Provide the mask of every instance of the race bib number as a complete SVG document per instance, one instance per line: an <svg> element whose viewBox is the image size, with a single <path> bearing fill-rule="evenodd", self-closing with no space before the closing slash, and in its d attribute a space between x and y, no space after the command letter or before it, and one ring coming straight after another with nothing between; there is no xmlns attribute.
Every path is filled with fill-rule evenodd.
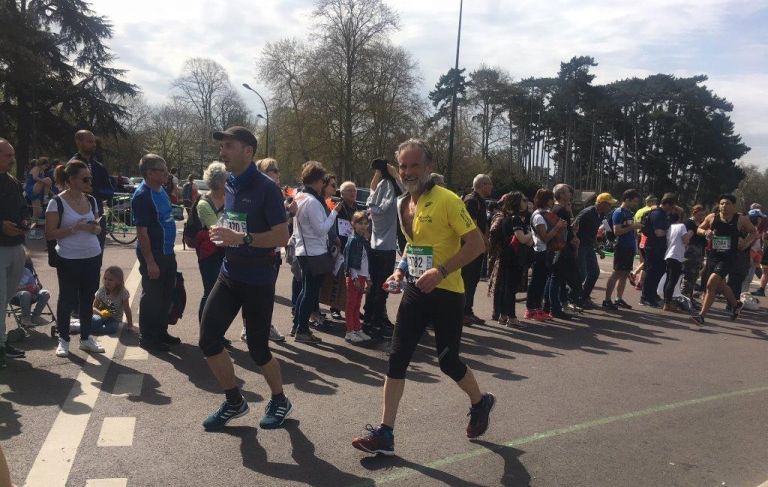
<svg viewBox="0 0 768 487"><path fill-rule="evenodd" d="M234 231L242 233L247 233L247 214L238 212L230 211L225 211L225 223L226 227Z"/></svg>
<svg viewBox="0 0 768 487"><path fill-rule="evenodd" d="M714 236L712 240L712 246L713 250L723 252L731 250L731 238L728 236Z"/></svg>
<svg viewBox="0 0 768 487"><path fill-rule="evenodd" d="M339 236L344 237L351 237L353 234L353 228L351 223L347 220L339 218L337 221L338 225L338 232Z"/></svg>
<svg viewBox="0 0 768 487"><path fill-rule="evenodd" d="M408 273L413 278L419 278L429 269L433 268L433 248L426 246L415 246L409 245L407 251Z"/></svg>

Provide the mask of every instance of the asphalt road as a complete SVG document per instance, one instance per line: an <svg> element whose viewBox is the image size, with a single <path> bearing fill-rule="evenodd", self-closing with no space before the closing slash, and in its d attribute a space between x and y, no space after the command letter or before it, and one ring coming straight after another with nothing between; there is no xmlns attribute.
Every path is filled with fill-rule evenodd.
<svg viewBox="0 0 768 487"><path fill-rule="evenodd" d="M135 332L123 330L119 338L103 339L108 353L87 363L87 354L74 348L70 358L57 358L46 326L19 346L27 351L27 359L13 361L0 374L0 441L11 465L12 477L19 486L91 486L306 485L347 487L371 485L652 486L757 486L768 479L768 321L765 309L744 313L737 323L728 320L719 301L706 332L697 330L684 316L640 308L619 313L587 312L578 321L531 325L524 329L505 329L496 323L464 329L462 355L484 388L498 397L489 432L477 442L465 438L468 400L438 368L432 336L425 336L412 364L395 432L397 458L370 458L350 446L350 440L364 431L365 423L378 424L387 345L383 341L363 347L345 343L341 323L317 346L287 342L271 347L282 363L286 391L295 411L282 430L266 431L257 428L269 391L239 338L240 322L230 328L236 371L251 407L250 415L234 420L224 433L204 433L201 422L223 398L198 349L197 301L202 291L193 251L180 251L177 259L186 279L188 306L182 321L170 330L184 342L168 354L142 355ZM290 273L285 265L280 274L274 322L284 333L290 328ZM105 263L121 265L129 276L135 264L134 247L108 244ZM57 296L56 273L46 265L41 242L32 242L35 262L43 284ZM486 283L479 285L476 313L491 318ZM607 258L594 297L600 298L610 262ZM390 316L394 319L399 298L389 299ZM626 299L634 305L640 297L633 289Z"/></svg>

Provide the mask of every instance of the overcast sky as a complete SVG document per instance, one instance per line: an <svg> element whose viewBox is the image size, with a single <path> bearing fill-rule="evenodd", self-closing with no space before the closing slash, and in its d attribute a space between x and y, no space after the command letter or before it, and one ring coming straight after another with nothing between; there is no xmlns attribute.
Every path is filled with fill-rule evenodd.
<svg viewBox="0 0 768 487"><path fill-rule="evenodd" d="M507 69L515 79L531 76L556 76L560 62L582 54L595 57L600 66L594 69L597 84L634 76L642 77L660 72L682 76L705 74L710 78L706 85L735 105L731 116L745 143L753 149L743 160L768 169L768 0L539 0L469 0L465 2L460 65L470 71L482 63ZM126 79L139 85L149 102L162 103L168 97L171 81L179 75L185 60L192 57L209 57L222 64L255 114L263 111L256 97L239 86L246 81L267 97L267 90L255 77L257 60L264 43L287 37L306 38L312 32L312 0L92 0L92 7L99 15L106 15L114 26L114 37L109 44L119 59L117 65L130 70ZM419 66L425 95L454 62L459 0L390 0L386 3L400 15L400 30L392 36L393 41L409 49Z"/></svg>

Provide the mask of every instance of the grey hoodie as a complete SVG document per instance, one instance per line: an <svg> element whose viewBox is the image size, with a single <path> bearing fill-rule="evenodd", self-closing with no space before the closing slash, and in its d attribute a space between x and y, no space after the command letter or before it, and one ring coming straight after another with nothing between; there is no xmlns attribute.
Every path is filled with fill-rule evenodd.
<svg viewBox="0 0 768 487"><path fill-rule="evenodd" d="M372 225L371 248L375 250L397 250L397 227L398 223L397 206L397 199L394 184L390 179L382 179L375 191L371 193L366 203L371 212Z"/></svg>

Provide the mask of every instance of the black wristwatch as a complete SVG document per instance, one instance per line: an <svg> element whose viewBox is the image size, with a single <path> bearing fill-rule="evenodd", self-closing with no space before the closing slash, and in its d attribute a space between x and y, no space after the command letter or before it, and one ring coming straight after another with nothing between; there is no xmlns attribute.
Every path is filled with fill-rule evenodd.
<svg viewBox="0 0 768 487"><path fill-rule="evenodd" d="M249 233L246 233L243 238L243 245L250 246L253 240L253 236Z"/></svg>

